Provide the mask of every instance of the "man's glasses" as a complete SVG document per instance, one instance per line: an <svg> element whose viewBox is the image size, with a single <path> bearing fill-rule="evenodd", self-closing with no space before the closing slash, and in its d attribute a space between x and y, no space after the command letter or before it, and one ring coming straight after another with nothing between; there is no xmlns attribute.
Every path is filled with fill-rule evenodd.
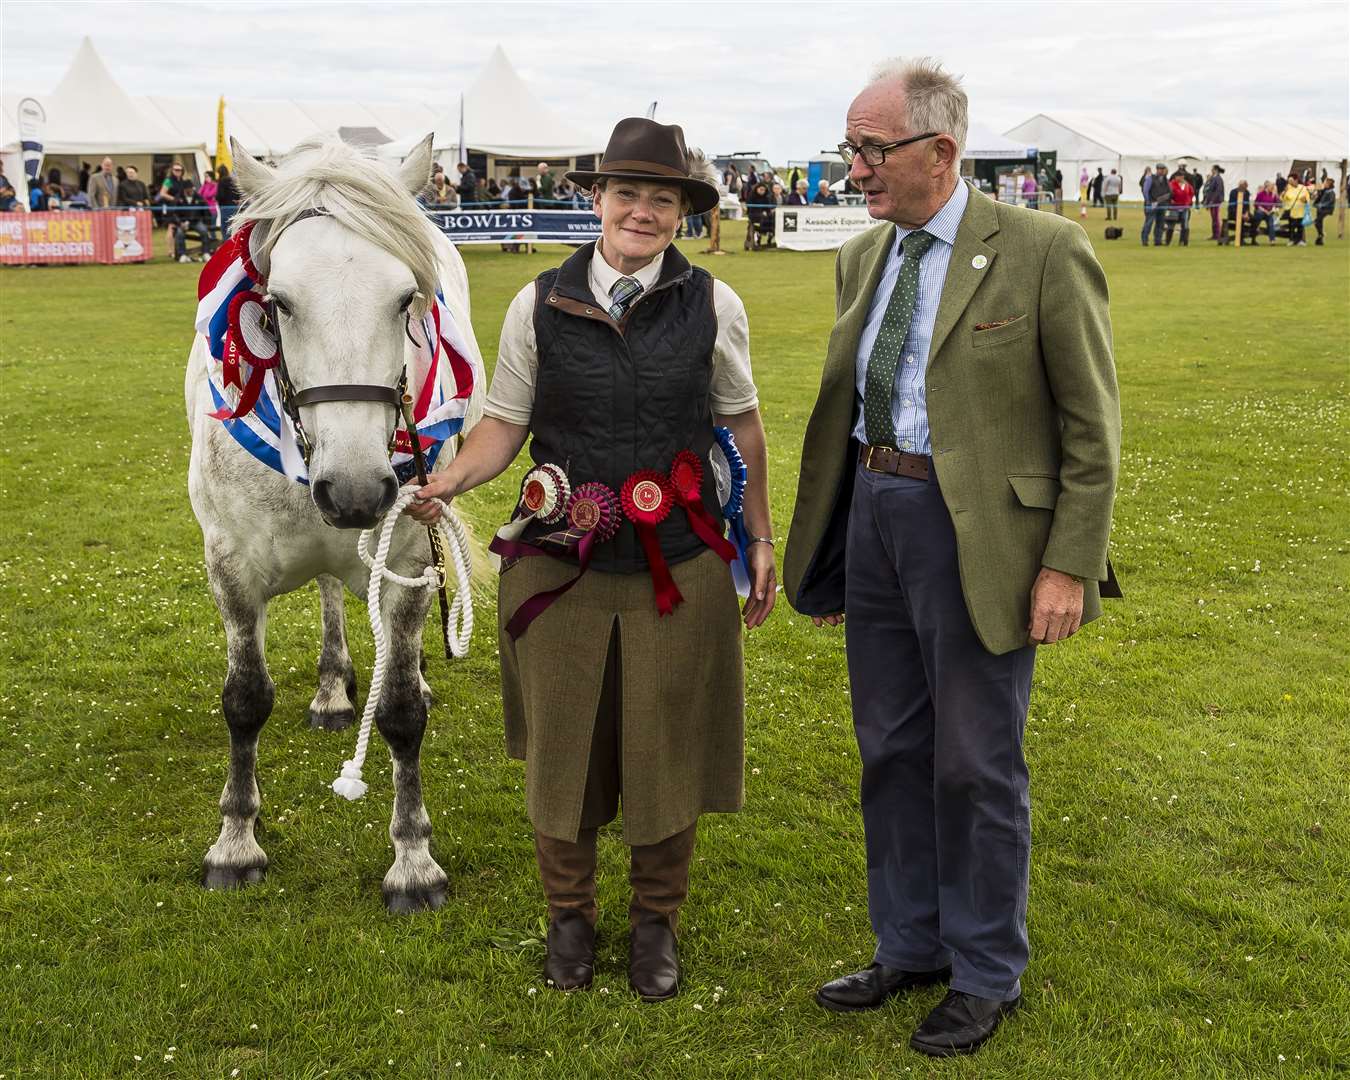
<svg viewBox="0 0 1350 1080"><path fill-rule="evenodd" d="M851 166L855 157L860 155L868 166L874 168L883 165L889 152L912 143L939 136L939 132L929 132L886 144L864 144L858 147L848 142L841 142L836 149L846 166Z"/></svg>

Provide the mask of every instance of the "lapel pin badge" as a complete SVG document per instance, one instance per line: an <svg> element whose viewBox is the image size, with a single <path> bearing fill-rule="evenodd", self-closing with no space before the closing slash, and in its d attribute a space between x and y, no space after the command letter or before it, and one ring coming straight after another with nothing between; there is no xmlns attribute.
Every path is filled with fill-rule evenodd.
<svg viewBox="0 0 1350 1080"><path fill-rule="evenodd" d="M973 268L979 270L984 268L988 263L987 257L981 254L982 255L976 255L972 260L971 264Z"/></svg>

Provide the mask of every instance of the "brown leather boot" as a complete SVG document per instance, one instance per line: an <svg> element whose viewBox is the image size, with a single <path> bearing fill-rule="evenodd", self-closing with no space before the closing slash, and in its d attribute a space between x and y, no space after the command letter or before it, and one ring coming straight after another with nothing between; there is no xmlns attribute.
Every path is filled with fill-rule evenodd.
<svg viewBox="0 0 1350 1080"><path fill-rule="evenodd" d="M630 986L645 1002L665 1001L678 993L679 971L676 932L679 910L687 895L689 867L695 842L696 824L656 844L632 847L630 874L633 896L630 908Z"/></svg>
<svg viewBox="0 0 1350 1080"><path fill-rule="evenodd" d="M535 833L537 865L549 909L549 923L544 974L549 985L564 991L587 988L592 984L597 910L595 899L596 829L580 831L575 843Z"/></svg>

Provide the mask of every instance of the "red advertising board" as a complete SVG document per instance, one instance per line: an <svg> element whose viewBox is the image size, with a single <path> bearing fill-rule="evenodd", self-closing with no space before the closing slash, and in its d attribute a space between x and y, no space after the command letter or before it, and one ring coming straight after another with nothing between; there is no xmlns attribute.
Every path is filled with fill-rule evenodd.
<svg viewBox="0 0 1350 1080"><path fill-rule="evenodd" d="M0 264L75 264L144 262L152 255L152 217L147 210L101 210L97 211L64 211L33 213L12 212L0 213Z"/></svg>

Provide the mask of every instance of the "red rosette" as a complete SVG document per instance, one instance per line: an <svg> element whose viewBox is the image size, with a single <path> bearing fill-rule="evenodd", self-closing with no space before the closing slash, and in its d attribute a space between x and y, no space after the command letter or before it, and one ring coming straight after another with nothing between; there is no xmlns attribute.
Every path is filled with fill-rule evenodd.
<svg viewBox="0 0 1350 1080"><path fill-rule="evenodd" d="M676 499L685 510L694 533L725 562L732 563L737 557L736 549L722 534L720 525L707 509L702 499L701 486L703 478L703 468L700 459L691 451L687 449L680 451L673 460L670 473L670 481Z"/></svg>
<svg viewBox="0 0 1350 1080"><path fill-rule="evenodd" d="M620 497L624 514L634 525L648 561L654 589L656 604L660 615L670 615L683 598L675 584L662 554L656 528L669 514L675 501L675 492L666 476L654 470L638 470L624 482Z"/></svg>
<svg viewBox="0 0 1350 1080"><path fill-rule="evenodd" d="M256 292L250 290L239 293L231 300L228 311L228 328L241 357L256 368L271 368L277 366L280 357L275 332L267 306Z"/></svg>
<svg viewBox="0 0 1350 1080"><path fill-rule="evenodd" d="M256 222L250 221L241 228L234 238L244 270L255 283L265 284L265 277L254 262L255 249L253 238Z"/></svg>

